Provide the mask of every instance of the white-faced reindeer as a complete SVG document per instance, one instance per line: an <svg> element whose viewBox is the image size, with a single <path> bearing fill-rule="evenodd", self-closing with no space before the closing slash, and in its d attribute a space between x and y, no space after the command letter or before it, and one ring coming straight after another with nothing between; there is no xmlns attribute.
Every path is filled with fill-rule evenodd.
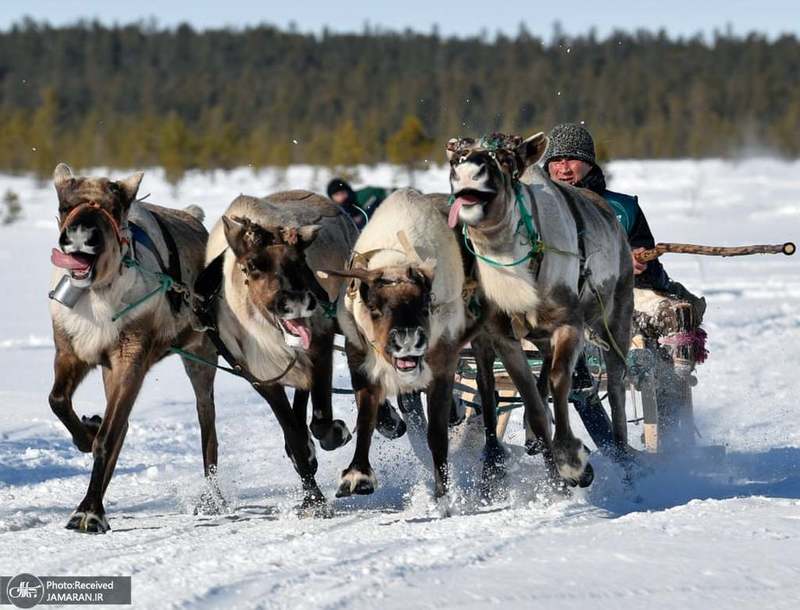
<svg viewBox="0 0 800 610"><path fill-rule="evenodd" d="M351 221L330 200L306 191L297 190L278 193L262 198L239 196L231 204L210 233L207 252L208 267L201 282L213 286L218 295L211 304L219 336L232 357L247 373L256 390L266 399L276 416L284 434L286 451L301 479L305 495L302 510L323 516L330 511L315 479L317 463L306 420L309 392L312 400L311 431L325 450L332 450L348 442L351 436L344 421L332 419L331 390L335 316L332 307L343 281L339 278L318 279L313 271L331 266L345 266L355 241L356 231ZM288 401L284 386L295 387L293 406ZM209 282L209 276L217 273L217 279Z"/></svg>
<svg viewBox="0 0 800 610"><path fill-rule="evenodd" d="M547 146L547 137L540 133L526 139L496 133L476 141L470 138L452 139L447 145L453 201L450 213L450 225L464 224L464 238L469 240L477 258L481 287L486 296L511 318L517 333L531 339L545 352L555 409L555 432L551 442L545 430L536 430L551 452L560 475L571 484L589 485L592 475L586 448L571 430L568 414L568 397L573 366L582 347L586 327L610 347L605 355L615 444L621 455L627 451L627 430L623 379L631 324L633 275L630 250L623 230L602 199L585 190L552 181L537 167L531 168L532 184L522 184L519 179L523 172L538 161Z"/></svg>
<svg viewBox="0 0 800 610"><path fill-rule="evenodd" d="M59 205L59 248L53 250L55 298L50 305L56 350L54 384L48 400L53 411L66 426L80 452L93 452L94 462L88 491L65 527L83 532L103 533L110 529L102 502L124 440L132 407L148 370L177 346L208 360L216 360L216 351L205 336L193 330L191 309L178 294L159 291L159 277L169 276L174 281L191 286L203 267L207 233L202 224L202 210L192 206L184 212L135 201L142 174L136 174L122 181L74 176L68 166L60 163L53 174ZM196 396L206 475L212 476L216 467L217 457L213 387L215 368L183 360ZM79 419L72 407L73 394L91 368L102 366L106 403L105 416Z"/></svg>
<svg viewBox="0 0 800 610"><path fill-rule="evenodd" d="M428 443L432 454L437 498L447 492L448 417L452 400L452 390L459 353L472 331L468 326L462 294L464 275L458 245L444 218L428 198L411 189L402 189L392 194L375 213L356 243L351 265L348 269L328 271L328 275L352 278L339 297L338 322L346 338L346 351L358 408L356 449L351 463L341 474L337 496L372 493L378 483L368 457L379 404L388 396L423 390L427 391Z"/></svg>

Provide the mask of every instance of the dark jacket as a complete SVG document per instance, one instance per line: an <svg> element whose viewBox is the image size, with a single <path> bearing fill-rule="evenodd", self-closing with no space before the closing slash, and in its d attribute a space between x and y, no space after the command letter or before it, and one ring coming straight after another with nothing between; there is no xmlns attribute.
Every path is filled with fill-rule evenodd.
<svg viewBox="0 0 800 610"><path fill-rule="evenodd" d="M651 248L655 246L655 241L644 214L638 203L638 197L610 191L606 187L605 178L601 169L596 165L577 186L587 188L599 194L607 200L628 235L628 240L632 249L640 247ZM670 280L660 261L656 259L649 262L645 271L635 277L635 287L657 290L668 290Z"/></svg>

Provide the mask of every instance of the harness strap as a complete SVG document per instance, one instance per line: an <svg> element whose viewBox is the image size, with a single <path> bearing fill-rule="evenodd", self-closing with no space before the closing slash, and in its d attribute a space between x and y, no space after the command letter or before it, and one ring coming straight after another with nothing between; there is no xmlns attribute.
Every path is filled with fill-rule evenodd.
<svg viewBox="0 0 800 610"><path fill-rule="evenodd" d="M162 233L169 255L169 263L166 268L165 272L177 283L182 283L182 274L178 247L174 239L165 222L160 218L158 214L152 213ZM178 294L171 292L168 296L173 312L176 313L180 310L182 300Z"/></svg>
<svg viewBox="0 0 800 610"><path fill-rule="evenodd" d="M174 283L180 284L182 280L182 273L177 245L171 233L161 218L156 213L150 213L158 225L167 248L169 256L169 264L166 264L157 247L148 233L138 225L132 222L128 223L129 229L132 239L133 258L136 260L135 247L138 243L148 249L154 256L163 274L170 277ZM176 292L168 291L167 296L173 313L177 314L183 302L182 296Z"/></svg>

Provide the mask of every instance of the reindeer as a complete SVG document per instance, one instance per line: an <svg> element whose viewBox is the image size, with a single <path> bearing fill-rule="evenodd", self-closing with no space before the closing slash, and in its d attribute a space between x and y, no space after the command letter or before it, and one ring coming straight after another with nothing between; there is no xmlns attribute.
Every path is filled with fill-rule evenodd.
<svg viewBox="0 0 800 610"><path fill-rule="evenodd" d="M460 350L470 337L475 324L468 324L462 295L464 276L457 242L440 213L426 197L413 189L402 189L390 195L376 212L357 240L350 268L325 272L330 276L351 278L350 283L341 292L338 309L338 321L346 340L345 348L358 408L356 449L352 461L340 476L336 497L373 493L378 483L369 460L369 452L379 404L388 396L423 390L427 391L428 443L433 459L436 497L444 496L447 491L448 418L452 399L452 387Z"/></svg>
<svg viewBox="0 0 800 610"><path fill-rule="evenodd" d="M68 165L62 163L55 168L54 181L59 203L59 248L52 251L53 283L72 293L73 299L52 300L50 305L55 345L55 380L49 396L50 407L69 431L78 450L93 453L94 462L88 490L65 527L81 532L106 533L110 528L102 503L127 431L130 413L147 371L176 345L209 360L216 360L216 351L204 335L192 329L192 313L180 294L159 291L159 280L191 285L202 269L207 233L202 224L203 211L195 206L180 211L135 201L143 173L137 173L124 180L74 176ZM213 387L215 369L184 360L184 366L196 396L205 473L212 482L218 460ZM78 418L71 403L74 392L90 370L101 365L107 405L103 417Z"/></svg>
<svg viewBox="0 0 800 610"><path fill-rule="evenodd" d="M219 337L233 360L242 368L257 391L270 405L283 431L287 453L300 477L305 495L301 507L302 512L325 516L330 512L325 499L315 480L317 463L306 420L309 392L312 400L311 432L325 450L332 450L349 442L351 435L345 423L332 418L331 394L333 347L336 326L334 305L342 282L339 278L317 279L313 273L324 265L345 265L355 240L356 231L351 221L330 200L306 191L279 192L264 198L238 196L211 231L207 251L207 275L217 273L216 280L202 279L220 293L212 303ZM288 403L285 386L296 388L292 404Z"/></svg>
<svg viewBox="0 0 800 610"><path fill-rule="evenodd" d="M593 477L586 447L572 432L567 413L572 370L583 343L585 329L609 347L606 358L615 447L621 456L628 452L623 379L631 324L633 275L630 253L625 234L604 201L588 191L552 181L537 167L532 167L545 151L548 139L540 132L524 141L520 137L495 134L477 141L471 138L451 139L447 145L453 203L448 217L451 227L462 222L464 239L475 252L483 293L510 317L516 335L531 338L546 354L545 374L549 376L555 409L555 432L551 441L545 428L534 429L549 451L562 478L572 485L588 485ZM522 184L518 178L530 167L531 184ZM538 412L545 408L539 396L535 397Z"/></svg>

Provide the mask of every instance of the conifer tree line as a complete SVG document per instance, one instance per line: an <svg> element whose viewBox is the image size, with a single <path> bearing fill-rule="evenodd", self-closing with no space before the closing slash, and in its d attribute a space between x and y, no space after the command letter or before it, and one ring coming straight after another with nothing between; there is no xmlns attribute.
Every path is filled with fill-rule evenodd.
<svg viewBox="0 0 800 610"><path fill-rule="evenodd" d="M173 178L190 168L217 168L308 163L339 166L388 160L407 165L444 161L443 147L449 137L480 134L495 130L529 134L563 121L582 121L593 130L603 155L614 157L664 158L738 155L754 149L795 157L800 152L800 45L793 35L771 40L755 33L744 37L718 33L711 40L672 38L663 33L617 32L601 39L592 33L577 37L555 36L547 43L521 28L517 36L446 38L434 33L366 31L361 34L302 34L269 26L197 31L186 25L168 30L145 24L109 27L87 22L55 28L28 20L0 33L0 170L49 173L59 159L79 167L100 166L135 167L162 165Z"/></svg>

